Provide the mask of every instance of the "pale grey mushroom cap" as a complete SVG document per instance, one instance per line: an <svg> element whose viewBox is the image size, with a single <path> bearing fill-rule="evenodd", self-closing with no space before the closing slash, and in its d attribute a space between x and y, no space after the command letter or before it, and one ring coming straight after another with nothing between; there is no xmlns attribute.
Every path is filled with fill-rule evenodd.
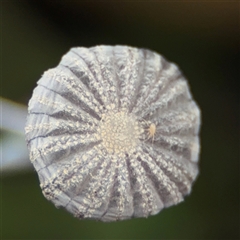
<svg viewBox="0 0 240 240"><path fill-rule="evenodd" d="M89 48L78 47L72 49L63 57L58 66L45 72L39 81L37 86L29 103L29 113L25 130L31 161L37 171L44 196L51 201L58 207L63 207L77 217L107 221L123 220L135 217L145 217L156 214L164 208L181 202L186 194L190 193L192 185L198 174L200 111L197 105L193 100L186 80L175 64L167 62L162 56L152 51L125 46L98 46Z"/></svg>

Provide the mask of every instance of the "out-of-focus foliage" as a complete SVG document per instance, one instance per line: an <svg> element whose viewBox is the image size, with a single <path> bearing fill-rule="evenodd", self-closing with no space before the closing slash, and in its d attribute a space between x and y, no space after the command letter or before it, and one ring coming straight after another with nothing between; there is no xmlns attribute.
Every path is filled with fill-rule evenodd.
<svg viewBox="0 0 240 240"><path fill-rule="evenodd" d="M33 167L28 158L28 152L25 140L24 133L24 129L26 120L27 110L27 106L10 101L4 98L0 97L1 113L1 136L0 140L1 148L1 153L0 157L2 174L6 176L6 174L15 174L20 171L32 169Z"/></svg>
<svg viewBox="0 0 240 240"><path fill-rule="evenodd" d="M30 173L3 176L1 183L1 231L3 239L112 239L138 239L234 239L239 238L239 123L238 115L239 105L238 93L239 69L239 2L204 2L112 1L30 1L1 1L2 15L1 23L2 33L2 42L1 47L2 59L1 64L2 74L1 95L26 105L39 78L44 71L57 65L62 55L75 46L92 46L102 44L120 44L148 48L158 52L179 65L188 79L194 96L202 111L202 126L201 135L202 149L200 159L200 174L193 188L193 192L182 204L165 210L153 217L107 224L93 221L79 221L63 210L58 210L42 196L36 174L33 169Z"/></svg>

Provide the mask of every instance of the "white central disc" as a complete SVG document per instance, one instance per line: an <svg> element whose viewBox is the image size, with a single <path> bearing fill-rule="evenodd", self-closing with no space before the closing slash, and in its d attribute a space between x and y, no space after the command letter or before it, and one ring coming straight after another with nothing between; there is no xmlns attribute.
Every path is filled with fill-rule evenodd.
<svg viewBox="0 0 240 240"><path fill-rule="evenodd" d="M141 133L141 129L138 124L138 123L133 116L122 111L115 113L110 112L103 115L101 124L100 125L100 134L103 145L109 153L117 153L115 154L121 153L128 152L134 149L138 142Z"/></svg>

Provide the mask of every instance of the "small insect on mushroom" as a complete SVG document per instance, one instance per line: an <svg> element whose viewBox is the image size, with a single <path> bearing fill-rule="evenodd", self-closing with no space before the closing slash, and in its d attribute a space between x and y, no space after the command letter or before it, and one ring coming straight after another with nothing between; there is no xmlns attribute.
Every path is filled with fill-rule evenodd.
<svg viewBox="0 0 240 240"><path fill-rule="evenodd" d="M147 123L147 121L143 119L143 120L147 126L148 126L150 127L146 128L147 132L148 132L147 137L144 142L150 139L151 138L152 138L152 142L153 144L155 133L156 135L156 125L154 123L150 123L150 126L148 121Z"/></svg>
<svg viewBox="0 0 240 240"><path fill-rule="evenodd" d="M153 144L155 134L156 132L156 125L153 123L151 123L148 129L148 136L147 140L151 138L152 138L152 142Z"/></svg>

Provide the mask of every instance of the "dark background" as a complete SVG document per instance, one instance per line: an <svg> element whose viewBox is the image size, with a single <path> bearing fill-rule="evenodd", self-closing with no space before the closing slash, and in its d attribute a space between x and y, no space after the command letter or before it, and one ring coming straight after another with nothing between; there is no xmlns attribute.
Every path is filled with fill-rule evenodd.
<svg viewBox="0 0 240 240"><path fill-rule="evenodd" d="M1 221L2 239L158 239L239 239L239 218L240 214L239 197L240 182L239 173L239 66L239 43L240 23L239 1L216 2L201 2L121 1L10 1L2 1L1 40L2 96L26 105L39 78L44 71L57 65L62 55L75 45L88 47L103 44L120 44L148 48L158 52L171 61L178 64L189 81L193 95L202 111L200 174L189 197L181 204L164 210L158 215L144 219L136 219L113 223L106 223L91 221L80 221L63 210L59 210L44 198L41 192L36 172L33 170L27 173L13 175L2 178L1 187L1 202L2 206Z"/></svg>

